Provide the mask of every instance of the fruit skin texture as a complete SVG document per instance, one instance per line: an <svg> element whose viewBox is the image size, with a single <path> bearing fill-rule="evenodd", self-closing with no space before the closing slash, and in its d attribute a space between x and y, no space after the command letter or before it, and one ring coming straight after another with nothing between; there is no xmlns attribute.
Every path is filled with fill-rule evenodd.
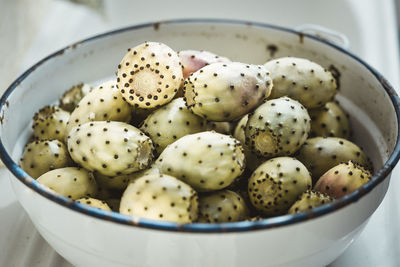
<svg viewBox="0 0 400 267"><path fill-rule="evenodd" d="M188 185L172 176L166 175L160 175L154 174L141 177L129 185L123 194L120 205L120 213L150 219L168 221L180 223L190 223L196 221L198 214L198 197L196 192Z"/></svg>
<svg viewBox="0 0 400 267"><path fill-rule="evenodd" d="M26 145L20 162L21 168L25 171L31 176L36 179L43 174L51 170L65 167L74 165L70 157L67 148L63 143L58 140L41 140L39 141L34 141Z"/></svg>
<svg viewBox="0 0 400 267"><path fill-rule="evenodd" d="M91 197L96 195L97 191L97 186L96 182L92 173L82 168L74 167L67 167L50 171L40 176L37 181L58 193L66 197L76 200L85 197Z"/></svg>
<svg viewBox="0 0 400 267"><path fill-rule="evenodd" d="M113 121L130 122L132 111L133 111L131 106L123 100L118 89L117 90L115 80L111 80L102 84L94 89L84 97L81 100L72 113L67 124L66 135L76 126L91 121L105 121L109 120Z"/></svg>
<svg viewBox="0 0 400 267"><path fill-rule="evenodd" d="M129 174L146 168L150 163L153 157L152 151L153 147L152 142L149 137L133 126L122 122L108 121L93 121L76 127L71 130L68 140L68 149L73 160L88 170L95 171L107 176L115 176L123 174Z"/></svg>
<svg viewBox="0 0 400 267"><path fill-rule="evenodd" d="M72 112L79 103L84 96L92 90L92 87L87 84L80 83L80 84L74 86L65 92L59 102L60 107L65 110L69 112Z"/></svg>
<svg viewBox="0 0 400 267"><path fill-rule="evenodd" d="M230 190L224 190L215 192L199 196L199 215L198 222L218 223L225 222L232 222L244 220L248 218L249 212L248 208L244 200L239 194L234 192Z"/></svg>
<svg viewBox="0 0 400 267"><path fill-rule="evenodd" d="M203 51L193 50L183 50L178 52L178 55L181 61L183 68L183 78L185 79L191 74L202 68L207 65L218 62L230 62L229 58L219 56L211 52L202 50Z"/></svg>
<svg viewBox="0 0 400 267"><path fill-rule="evenodd" d="M166 45L162 43L150 42L146 42L130 49L129 48L127 53L118 66L117 77L117 85L126 101L133 106L138 106L142 108L153 108L170 102L177 92L183 81L183 76L181 62L176 52Z"/></svg>
<svg viewBox="0 0 400 267"><path fill-rule="evenodd" d="M312 208L320 206L326 203L332 202L335 199L330 196L323 193L316 191L308 190L302 194L299 198L290 208L288 212L288 214L293 214L298 213L304 211L311 210Z"/></svg>
<svg viewBox="0 0 400 267"><path fill-rule="evenodd" d="M66 129L67 123L70 117L70 113L56 106L46 106L38 111L33 118L33 126L32 124L34 138L38 140L42 140L46 139L51 140L55 139L59 140L63 142L65 138L66 133Z"/></svg>
<svg viewBox="0 0 400 267"><path fill-rule="evenodd" d="M299 161L294 158L288 157L277 157L267 161L257 168L249 179L248 188L250 200L254 207L265 215L270 216L285 214L298 197L300 195L308 189L311 189L311 177L305 166Z"/></svg>
<svg viewBox="0 0 400 267"><path fill-rule="evenodd" d="M105 201L104 201L89 197L85 197L83 198L82 198L75 200L76 202L94 207L102 210L111 211L111 209Z"/></svg>
<svg viewBox="0 0 400 267"><path fill-rule="evenodd" d="M214 63L206 66L192 74L185 82L184 88L185 94L185 100L187 104L194 113L211 121L230 121L238 119L259 105L271 93L272 83L268 70L264 66L246 64L238 62L228 62L224 63Z"/></svg>
<svg viewBox="0 0 400 267"><path fill-rule="evenodd" d="M155 147L157 154L159 154L164 150L166 146L172 143L183 136L203 131L206 129L206 121L202 118L192 113L186 106L183 98L177 98L166 105L156 110L147 117L140 129L151 138Z"/></svg>
<svg viewBox="0 0 400 267"><path fill-rule="evenodd" d="M366 167L367 169L371 169L372 167L367 157L361 149L360 147L350 141L342 138L330 137L315 137L307 140L296 156L296 158L304 164L311 173L313 178L313 183L327 171L338 164L351 160Z"/></svg>
<svg viewBox="0 0 400 267"><path fill-rule="evenodd" d="M271 73L271 77L273 81L274 88L269 98L272 99L287 96L298 101L307 108L313 108L322 107L327 102L332 100L336 92L336 81L331 73L316 63L304 58L286 57L270 60L264 65Z"/></svg>
<svg viewBox="0 0 400 267"><path fill-rule="evenodd" d="M254 112L250 114L245 128L246 144L252 151L258 155L266 157L281 156L291 155L298 150L307 139L310 128L310 118L306 109L297 101L284 96L280 98L269 100L258 107Z"/></svg>
<svg viewBox="0 0 400 267"><path fill-rule="evenodd" d="M240 142L229 136L207 131L190 135L186 135L168 146L161 154L154 164L158 167L161 173L171 175L181 180L190 185L198 191L213 191L222 189L230 185L237 177L243 173L245 166L245 161Z"/></svg>
<svg viewBox="0 0 400 267"><path fill-rule="evenodd" d="M246 166L249 170L253 171L267 159L252 152L251 150L245 143L246 138L245 137L245 128L247 124L248 118L248 114L244 115L246 116L243 116L236 126L234 132L233 137L240 141L241 142L246 160Z"/></svg>
<svg viewBox="0 0 400 267"><path fill-rule="evenodd" d="M366 183L371 180L371 173L358 164L352 161L348 161L348 162L340 164L332 168L319 178L317 182L314 187L314 190L321 192L336 198L339 198L354 191Z"/></svg>
<svg viewBox="0 0 400 267"><path fill-rule="evenodd" d="M322 108L308 110L311 118L311 136L332 137L339 137L347 139L350 138L350 132L351 134L349 119L348 121L347 115L339 105L335 102L327 102Z"/></svg>

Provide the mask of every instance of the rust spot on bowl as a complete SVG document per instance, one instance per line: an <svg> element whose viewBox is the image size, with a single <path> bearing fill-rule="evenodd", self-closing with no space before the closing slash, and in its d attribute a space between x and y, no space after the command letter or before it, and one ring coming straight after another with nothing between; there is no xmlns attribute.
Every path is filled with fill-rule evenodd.
<svg viewBox="0 0 400 267"><path fill-rule="evenodd" d="M157 22L153 24L153 29L156 31L158 31L160 26L161 22Z"/></svg>
<svg viewBox="0 0 400 267"><path fill-rule="evenodd" d="M337 89L339 92L340 88L340 84L341 85L340 81L341 73L338 68L337 69L334 65L330 65L328 68L328 69L332 74L335 80L336 80Z"/></svg>
<svg viewBox="0 0 400 267"><path fill-rule="evenodd" d="M5 103L8 108L9 106L9 101L7 99Z"/></svg>
<svg viewBox="0 0 400 267"><path fill-rule="evenodd" d="M273 44L270 44L266 46L266 48L269 52L271 58L273 58L278 50L278 47L277 46Z"/></svg>
<svg viewBox="0 0 400 267"><path fill-rule="evenodd" d="M304 43L304 34L300 32L298 33L299 39L299 43L302 44Z"/></svg>

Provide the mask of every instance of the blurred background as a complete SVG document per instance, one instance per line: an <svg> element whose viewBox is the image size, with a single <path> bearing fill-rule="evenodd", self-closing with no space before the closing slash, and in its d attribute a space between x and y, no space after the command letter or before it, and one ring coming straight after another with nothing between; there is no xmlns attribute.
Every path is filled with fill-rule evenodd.
<svg viewBox="0 0 400 267"><path fill-rule="evenodd" d="M96 34L134 24L179 18L224 18L248 20L275 24L294 28L306 24L320 25L340 33L347 37L350 45L349 49L380 71L398 89L400 85L399 46L398 38L400 25L396 11L400 11L399 0L237 0L188 0L184 1L174 0L165 1L151 0L140 1L134 0L0 0L0 94L25 70L44 57L70 44ZM329 267L376 267L400 267L400 211L396 204L400 202L400 179L392 179L390 187L385 199L358 240L336 261ZM43 266L72 267L53 251L37 233L21 208L16 202L6 178L0 176L0 208L4 207L8 209L0 209L0 235L9 237L0 239L0 266L23 266L36 267ZM392 176L400 176L400 168L396 167ZM30 248L31 253L25 253Z"/></svg>

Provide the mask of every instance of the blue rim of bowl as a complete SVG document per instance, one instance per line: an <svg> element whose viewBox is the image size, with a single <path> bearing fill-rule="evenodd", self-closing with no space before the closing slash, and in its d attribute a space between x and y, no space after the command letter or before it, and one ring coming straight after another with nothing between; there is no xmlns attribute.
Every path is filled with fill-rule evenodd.
<svg viewBox="0 0 400 267"><path fill-rule="evenodd" d="M381 169L377 171L371 181L365 184L355 191L335 201L315 208L309 211L296 214L278 216L264 219L259 221L247 221L212 224L201 223L181 224L171 222L159 221L129 216L118 213L101 210L85 205L76 202L70 199L55 193L44 186L31 177L24 171L11 159L4 146L2 140L2 136L0 136L0 156L3 162L10 171L23 183L27 186L43 196L66 207L81 213L104 220L121 224L153 229L157 230L186 232L209 233L243 232L248 231L274 228L289 225L300 222L304 222L313 218L319 217L337 210L357 201L366 194L387 178L398 161L400 157L400 144L398 136L396 142L394 149L389 158ZM400 99L395 91L388 81L378 72L372 67L357 56L337 45L328 41L315 36L297 31L292 29L265 23L231 19L177 19L136 25L119 29L94 36L73 44L50 55L40 61L26 71L11 84L0 99L0 111L7 105L7 98L18 86L23 80L42 64L50 59L62 54L67 51L71 50L84 43L123 32L152 27L156 30L164 24L190 24L203 23L243 25L272 29L298 35L301 40L309 38L325 44L343 53L359 62L373 74L383 87L390 98L396 113L398 126L397 133L399 136L400 130Z"/></svg>

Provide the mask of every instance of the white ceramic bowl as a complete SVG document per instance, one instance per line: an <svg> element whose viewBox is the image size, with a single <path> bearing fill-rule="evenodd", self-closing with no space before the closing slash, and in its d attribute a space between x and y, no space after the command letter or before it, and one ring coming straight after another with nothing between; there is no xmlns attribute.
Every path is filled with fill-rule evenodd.
<svg viewBox="0 0 400 267"><path fill-rule="evenodd" d="M388 187L390 174L399 157L399 98L386 80L367 64L347 51L318 38L275 26L238 21L216 20L180 20L135 26L97 36L70 46L42 60L16 80L5 93L0 102L0 147L1 157L10 172L10 179L18 199L43 237L54 247L56 251L76 266L285 266L322 266L331 262L341 254L360 233L384 197ZM51 192L37 182L18 167L18 161L28 137L31 118L38 109L57 100L72 85L81 82L93 83L113 75L127 48L134 46L147 40L164 42L176 50L187 49L205 49L238 61L262 64L271 58L289 55L308 58L340 73L340 89L338 97L345 109L350 113L356 142L362 146L373 161L376 170L374 179L358 190L334 202L297 215L287 215L255 222L243 222L216 224L189 224L185 225L147 220L99 210L79 204Z"/></svg>

